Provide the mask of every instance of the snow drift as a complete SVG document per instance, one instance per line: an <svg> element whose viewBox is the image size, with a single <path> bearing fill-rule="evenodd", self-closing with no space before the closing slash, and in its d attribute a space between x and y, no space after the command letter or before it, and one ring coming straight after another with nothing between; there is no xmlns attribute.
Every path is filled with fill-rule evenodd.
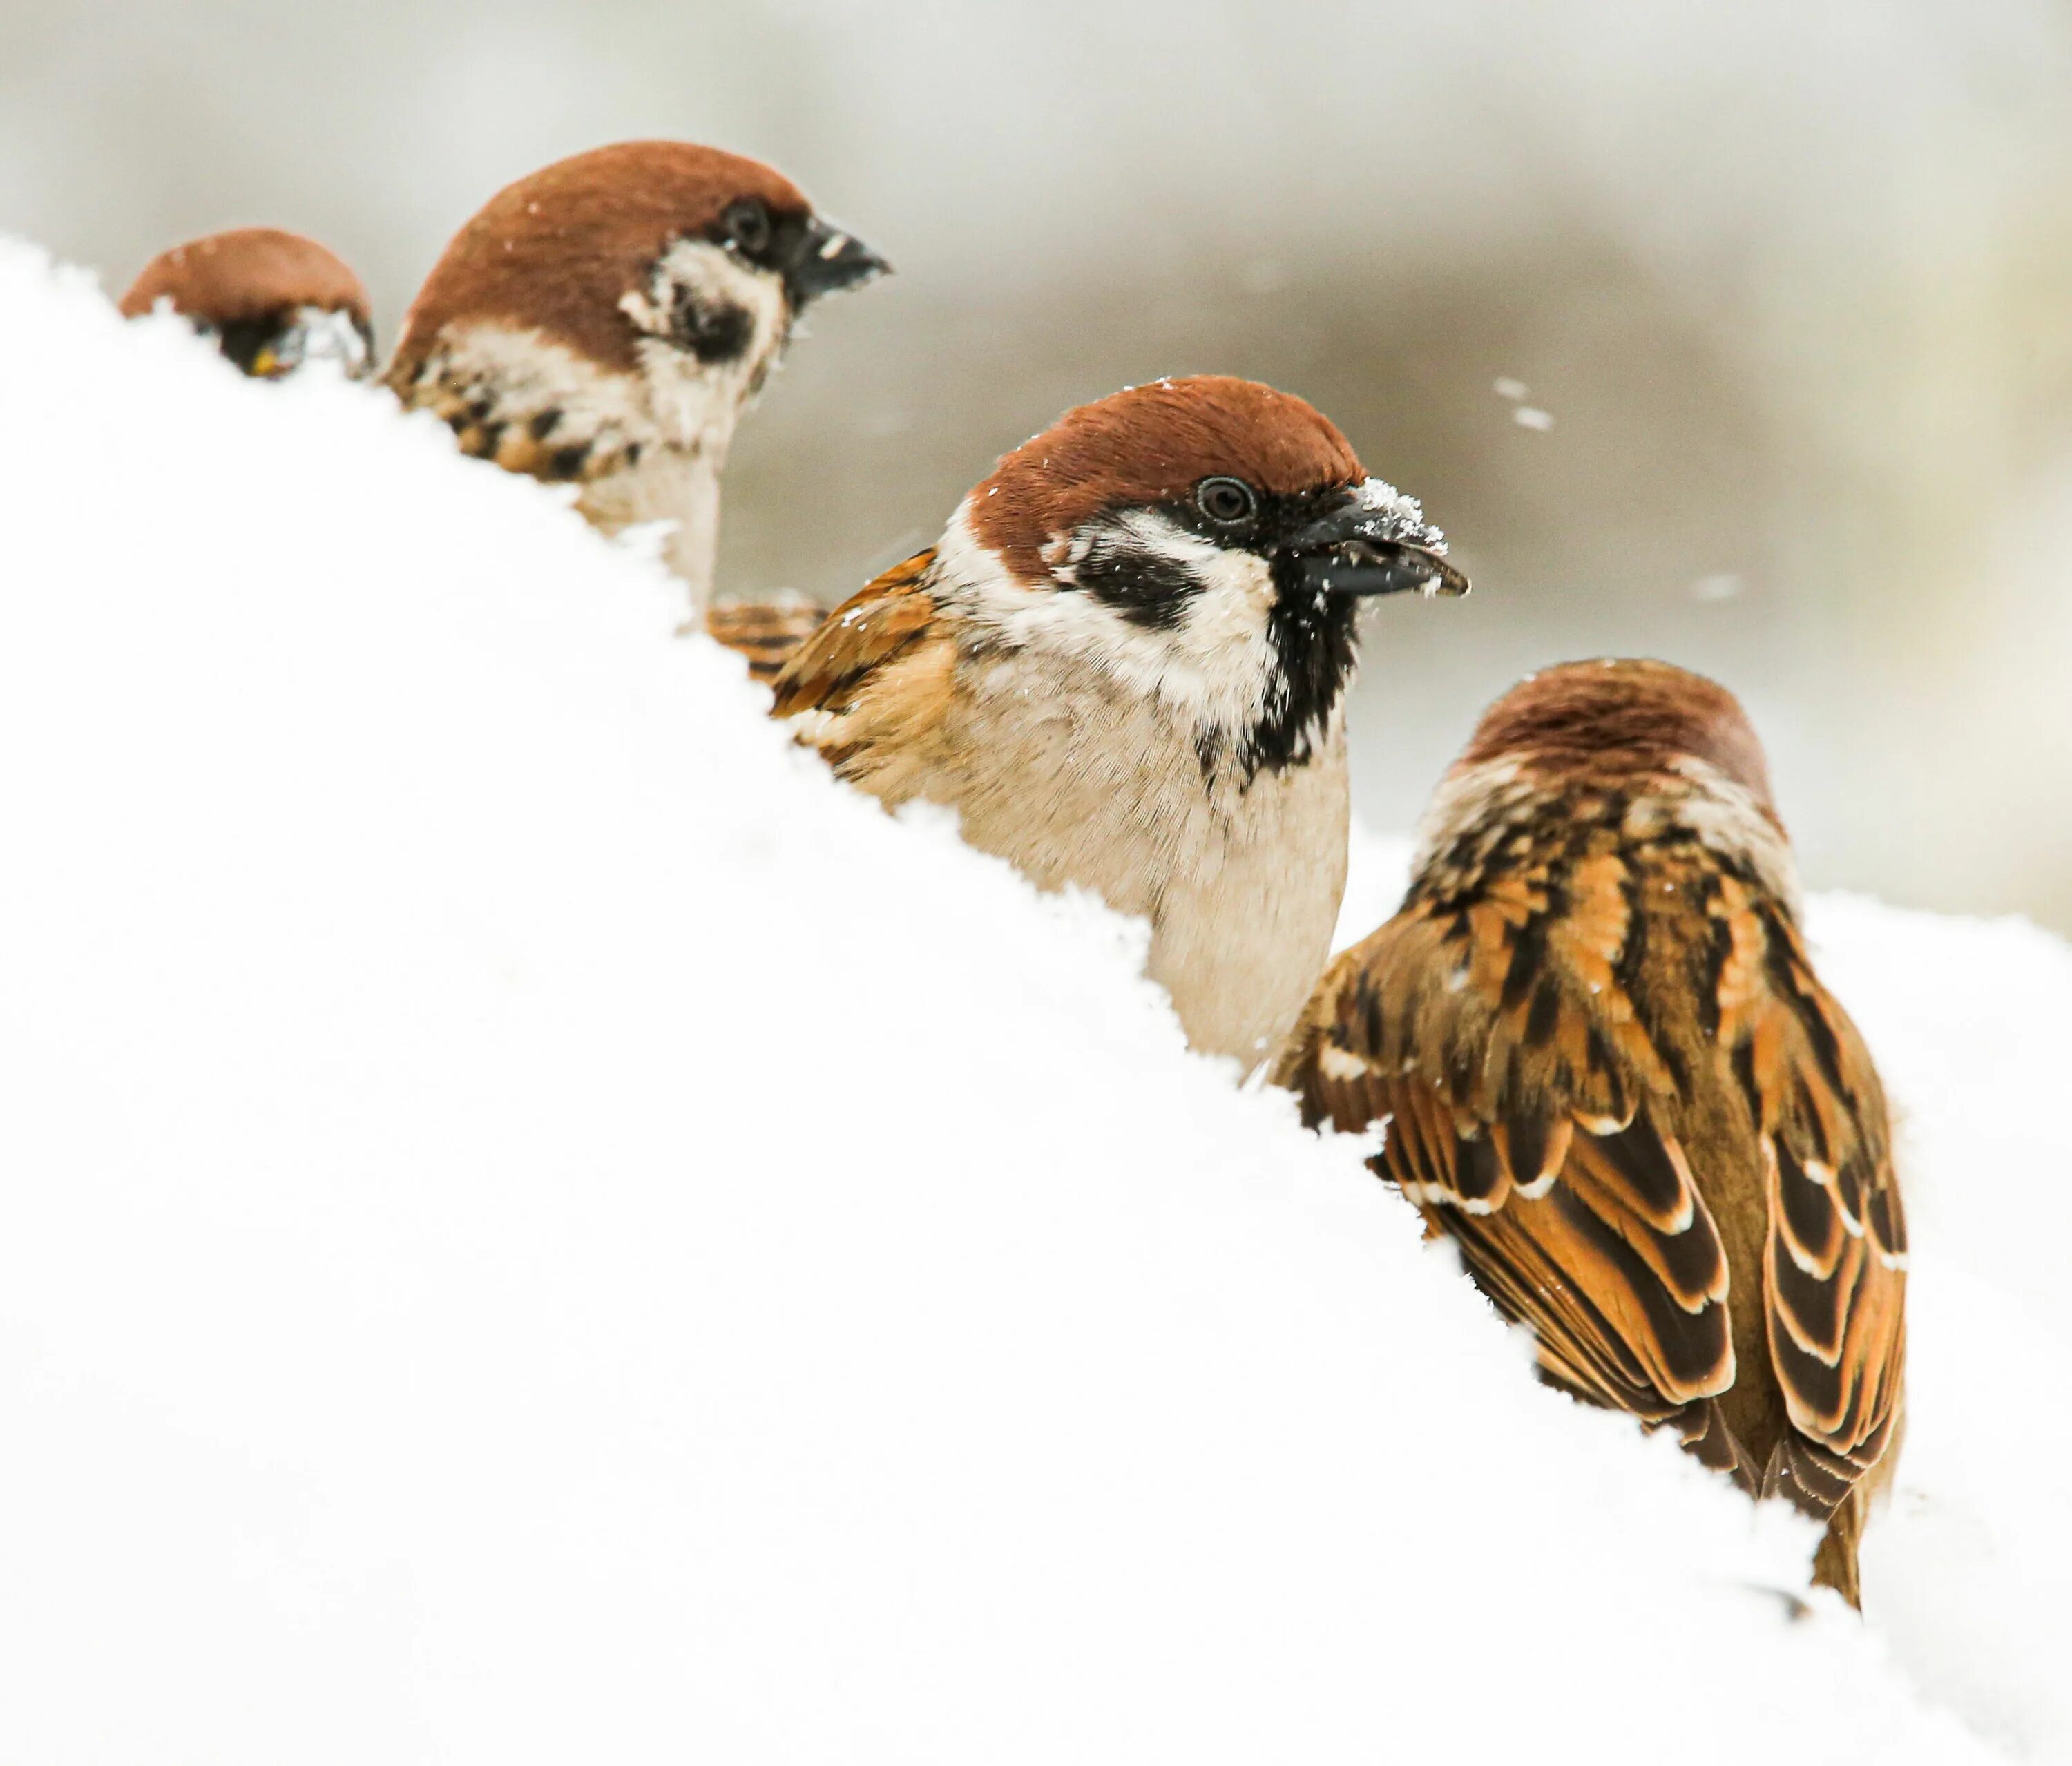
<svg viewBox="0 0 2072 1766"><path fill-rule="evenodd" d="M15 247L0 255L0 1756L29 1762L767 1760L1973 1760L2065 1756L2072 1732L2050 1657L2069 1554L2053 1248L2066 1242L2065 1122L2010 1119L2010 1096L2050 1097L2072 955L2040 934L1823 902L1815 930L1910 1114L1918 1280L1911 1431L1894 1509L1871 1534L1868 1626L1804 1584L1810 1528L1750 1508L1674 1451L1536 1387L1524 1353L1346 1143L1304 1135L1289 1103L1186 1052L1128 927L1089 902L1042 899L933 817L889 818L787 746L726 655L672 637L677 597L652 563L595 539L552 494L456 457L438 427L343 385L245 384L171 323L121 327L96 291ZM1384 911L1388 852L1362 852L1359 930Z"/></svg>

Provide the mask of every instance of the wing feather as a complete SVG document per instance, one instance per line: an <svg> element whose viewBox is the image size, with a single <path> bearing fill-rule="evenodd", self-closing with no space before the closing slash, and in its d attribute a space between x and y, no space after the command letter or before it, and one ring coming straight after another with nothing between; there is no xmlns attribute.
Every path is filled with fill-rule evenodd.
<svg viewBox="0 0 2072 1766"><path fill-rule="evenodd" d="M1885 1448L1897 1416L1904 1345L1904 1225L1877 1077L1852 1025L1816 980L1793 923L1748 881L1689 863L1684 896L1650 909L1627 855L1573 840L1487 873L1466 900L1413 893L1404 911L1328 971L1282 1062L1280 1078L1302 1097L1305 1119L1351 1131L1388 1124L1375 1166L1460 1246L1471 1275L1507 1316L1535 1329L1544 1377L1585 1398L1679 1427L1693 1452L1754 1489L1770 1486L1825 1515ZM1769 1354L1791 1427L1760 1472L1712 1402L1735 1382L1727 1248L1675 1126L1698 1086L1746 1098L1763 1169L1714 1176L1767 1199L1760 1292ZM1692 913L1708 914L1684 1005L1708 1058L1679 1054L1640 979L1651 914Z"/></svg>
<svg viewBox="0 0 2072 1766"><path fill-rule="evenodd" d="M895 807L926 790L933 772L952 751L947 719L955 700L958 647L951 622L941 617L930 588L936 556L932 550L919 553L886 572L834 611L794 651L773 680L773 716L788 721L800 742L813 748L842 777Z"/></svg>
<svg viewBox="0 0 2072 1766"><path fill-rule="evenodd" d="M910 557L883 573L828 615L796 651L775 676L773 715L787 719L813 712L837 717L850 709L857 694L878 670L919 639L935 620L935 605L925 587L936 556L931 548Z"/></svg>
<svg viewBox="0 0 2072 1766"><path fill-rule="evenodd" d="M1861 1037L1840 1006L1820 984L1794 926L1732 886L1722 891L1722 910L1755 918L1763 953L1766 987L1752 990L1744 1009L1749 1018L1750 1058L1743 1066L1762 1149L1769 1223L1763 1271L1768 1343L1793 1427L1827 1455L1864 1472L1883 1452L1898 1412L1905 1346L1906 1228L1882 1089Z"/></svg>
<svg viewBox="0 0 2072 1766"><path fill-rule="evenodd" d="M1621 985L1617 970L1632 917L1625 867L1614 853L1572 865L1551 864L1501 877L1464 910L1416 902L1327 974L1285 1064L1281 1078L1303 1095L1307 1118L1355 1131L1386 1118L1388 1131L1375 1165L1460 1244L1471 1273L1506 1313L1534 1327L1546 1377L1581 1394L1659 1422L1673 1419L1733 1383L1726 1252L1680 1146L1648 1099L1669 1077Z"/></svg>
<svg viewBox="0 0 2072 1766"><path fill-rule="evenodd" d="M767 684L773 680L794 653L816 631L827 617L825 610L800 598L761 602L720 602L709 606L705 616L706 631L718 643L745 659L752 679Z"/></svg>

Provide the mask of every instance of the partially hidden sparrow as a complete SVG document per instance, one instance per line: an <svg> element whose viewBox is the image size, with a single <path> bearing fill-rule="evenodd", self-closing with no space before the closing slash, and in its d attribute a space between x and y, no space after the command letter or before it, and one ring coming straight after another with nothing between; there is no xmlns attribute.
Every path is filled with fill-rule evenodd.
<svg viewBox="0 0 2072 1766"><path fill-rule="evenodd" d="M1278 1047L1322 971L1346 877L1348 812L1344 708L1364 598L1400 591L1460 593L1468 586L1415 503L1367 474L1338 429L1302 400L1244 380L1205 376L1141 385L1077 409L1011 453L964 499L936 545L895 566L831 614L775 677L774 708L845 778L893 806L918 799L955 807L970 844L1011 860L1044 889L1080 885L1151 925L1149 974L1167 988L1193 1045L1257 1067Z"/></svg>
<svg viewBox="0 0 2072 1766"><path fill-rule="evenodd" d="M557 162L502 190L458 233L411 306L387 380L406 405L431 409L454 428L463 451L539 479L578 486L581 511L605 532L653 520L675 523L666 556L701 611L710 596L718 526L720 479L738 421L779 360L801 310L821 295L866 283L889 266L853 236L816 214L802 191L767 165L709 147L663 140L610 146Z"/></svg>
<svg viewBox="0 0 2072 1766"><path fill-rule="evenodd" d="M280 379L319 362L330 364L350 378L364 378L373 371L374 355L369 297L358 277L331 251L304 236L274 228L249 228L216 233L170 248L146 266L118 303L124 316L135 318L166 305L215 343L224 355L249 376Z"/></svg>
<svg viewBox="0 0 2072 1766"><path fill-rule="evenodd" d="M1601 661L1560 665L1527 679L1488 710L1422 820L1410 890L1396 917L1331 964L1277 1074L1300 1096L1305 1119L1352 1133L1387 1124L1374 1167L1457 1244L1470 1275L1503 1314L1533 1329L1542 1378L1579 1398L1676 1430L1692 1452L1758 1496L1782 1494L1826 1524L1814 1576L1860 1604L1856 1550L1869 1490L1889 1472L1902 1408L1906 1237L1882 1088L1857 1029L1817 978L1801 928L1796 872L1758 738L1734 698L1713 682L1657 661Z"/></svg>

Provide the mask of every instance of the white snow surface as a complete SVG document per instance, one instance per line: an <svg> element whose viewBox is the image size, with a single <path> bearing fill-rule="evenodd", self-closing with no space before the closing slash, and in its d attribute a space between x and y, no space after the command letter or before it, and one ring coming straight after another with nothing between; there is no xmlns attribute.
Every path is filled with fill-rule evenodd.
<svg viewBox="0 0 2072 1766"><path fill-rule="evenodd" d="M1346 1140L1304 1134L1289 1102L1186 1052L1131 927L1088 901L1042 899L934 816L890 818L787 745L728 656L672 635L678 593L652 561L595 538L554 494L458 457L438 426L337 383L245 383L170 320L122 326L94 287L14 245L0 251L0 1759L43 1763L1234 1760L1925 1761L2072 1758L2055 1651L2069 1554L2055 1255L2066 1242L2068 1117L2012 1108L2057 1096L2072 953L2038 933L1820 901L1815 929L1906 1110L1916 1259L1911 1425L1893 1509L1873 1530L1868 1624L1823 1593L1794 1620L1811 1534L1787 1513L1755 1511L1663 1442L1539 1389L1507 1333ZM1400 846L1363 844L1349 921L1362 932L1387 913Z"/></svg>

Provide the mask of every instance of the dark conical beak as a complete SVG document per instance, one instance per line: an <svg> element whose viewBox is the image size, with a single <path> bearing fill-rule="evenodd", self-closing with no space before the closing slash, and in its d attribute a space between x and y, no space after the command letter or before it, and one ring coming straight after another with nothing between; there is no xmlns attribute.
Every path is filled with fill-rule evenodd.
<svg viewBox="0 0 2072 1766"><path fill-rule="evenodd" d="M824 294L858 287L891 270L890 264L848 232L817 216L809 224L800 254L785 274L786 290L795 310Z"/></svg>
<svg viewBox="0 0 2072 1766"><path fill-rule="evenodd" d="M1355 491L1291 537L1283 548L1296 564L1302 585L1317 592L1361 598L1414 591L1427 595L1462 596L1470 592L1470 579L1444 557L1444 540L1433 530L1381 510Z"/></svg>

